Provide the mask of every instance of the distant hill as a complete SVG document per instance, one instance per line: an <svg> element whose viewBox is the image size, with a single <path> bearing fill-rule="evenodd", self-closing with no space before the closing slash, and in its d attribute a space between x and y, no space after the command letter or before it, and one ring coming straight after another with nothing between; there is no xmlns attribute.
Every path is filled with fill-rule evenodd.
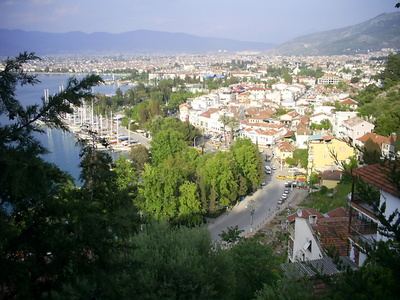
<svg viewBox="0 0 400 300"><path fill-rule="evenodd" d="M269 54L292 55L335 55L363 53L380 50L383 48L389 48L400 49L400 12L382 14L372 19L356 25L344 28L302 36L287 42L275 48L268 50Z"/></svg>
<svg viewBox="0 0 400 300"><path fill-rule="evenodd" d="M80 32L58 33L50 33L34 31L10 30L0 29L0 56L14 56L22 51L34 52L38 55L55 54L62 54L66 53L73 54L95 53L99 54L122 53L202 53L212 51L225 50L232 51L259 50L264 51L277 45L270 43L248 42L227 39L202 37L181 33L172 33L144 30L137 30L119 34L114 34L101 32L89 34Z"/></svg>

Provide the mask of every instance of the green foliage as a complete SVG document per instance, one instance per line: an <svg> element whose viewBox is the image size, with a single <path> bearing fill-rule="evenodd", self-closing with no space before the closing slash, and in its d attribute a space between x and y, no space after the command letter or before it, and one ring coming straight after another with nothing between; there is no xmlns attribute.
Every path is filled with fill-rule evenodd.
<svg viewBox="0 0 400 300"><path fill-rule="evenodd" d="M50 97L48 103L24 107L15 97L16 84L33 84L37 82L34 77L24 73L21 68L24 62L37 59L35 55L26 53L7 61L4 70L0 72L1 96L0 113L15 121L0 127L0 244L2 251L0 262L2 267L0 271L1 297L23 299L61 298L64 291L72 295L81 288L89 288L79 294L91 297L104 285L108 289L117 288L118 280L110 282L109 272L114 273L121 267L121 262L117 258L122 254L121 247L127 236L135 231L136 213L132 201L135 196L135 188L131 183L136 180L135 176L130 176L129 167L122 162L118 162L114 171L110 170L111 162L106 154L100 155L94 152L93 144L86 144L82 150L82 178L84 182L81 188L74 187L72 178L54 165L46 162L39 156L47 151L31 134L41 130L32 121L42 118L51 128L64 128L60 115L71 112L70 103L79 106L82 100L91 98L91 87L101 80L98 76L89 76L80 81L73 78L69 80L64 91ZM82 284L77 282L84 277Z"/></svg>
<svg viewBox="0 0 400 300"><path fill-rule="evenodd" d="M232 259L224 252L214 248L208 231L203 228L191 228L180 227L174 229L165 224L158 223L145 226L144 230L130 240L130 246L132 250L129 254L131 262L128 270L131 280L125 285L129 296L135 295L135 299L232 299L234 292L232 285L235 281Z"/></svg>
<svg viewBox="0 0 400 300"><path fill-rule="evenodd" d="M285 276L281 275L280 278L271 284L265 284L261 290L257 291L255 299L258 300L277 300L275 299L286 300L290 299L293 300L310 300L319 299L314 294L313 281L307 278L303 278L299 279L297 275L293 273L293 276Z"/></svg>
<svg viewBox="0 0 400 300"><path fill-rule="evenodd" d="M331 123L328 119L325 119L321 121L320 124L312 123L310 127L317 130L323 130L321 129L327 130L331 128L332 128L332 124Z"/></svg>
<svg viewBox="0 0 400 300"><path fill-rule="evenodd" d="M293 152L293 158L297 160L298 163L300 163L300 166L303 168L307 168L308 162L308 149L295 149Z"/></svg>
<svg viewBox="0 0 400 300"><path fill-rule="evenodd" d="M285 160L286 164L290 166L295 166L297 164L297 160L296 159L291 157L287 157Z"/></svg>
<svg viewBox="0 0 400 300"><path fill-rule="evenodd" d="M348 183L352 182L351 170L358 167L358 163L356 155L352 157L350 157L350 159L349 163L346 163L345 160L342 164L342 174L341 183Z"/></svg>
<svg viewBox="0 0 400 300"><path fill-rule="evenodd" d="M369 138L364 144L364 149L362 158L363 158L364 163L370 165L378 163L381 161L381 151L380 146Z"/></svg>
<svg viewBox="0 0 400 300"><path fill-rule="evenodd" d="M160 132L168 130L173 130L182 134L183 136L183 140L189 144L193 143L194 137L198 136L198 132L195 127L188 122L182 122L180 119L173 117L164 118L160 116L154 118L150 126L150 130L152 133L153 138Z"/></svg>
<svg viewBox="0 0 400 300"><path fill-rule="evenodd" d="M329 197L325 194L323 195L319 192L312 193L308 196L306 201L304 204L305 207L309 207L313 209L322 213L326 213L334 209L341 207L347 207L347 196L351 191L351 183L340 183L334 188L333 196Z"/></svg>
<svg viewBox="0 0 400 300"><path fill-rule="evenodd" d="M150 148L152 155L152 164L157 165L164 161L166 158L182 151L188 147L184 140L183 134L172 129L170 129L163 131L159 132L150 142L151 148Z"/></svg>
<svg viewBox="0 0 400 300"><path fill-rule="evenodd" d="M230 206L238 199L238 185L236 179L236 175L235 166L232 153L228 152L218 152L214 155L203 155L201 160L199 161L198 176L200 175L204 181L205 187L205 196L209 201L209 206L207 210L212 212L222 207Z"/></svg>
<svg viewBox="0 0 400 300"><path fill-rule="evenodd" d="M399 152L400 150L400 126L397 130L396 135L395 150L395 152Z"/></svg>
<svg viewBox="0 0 400 300"><path fill-rule="evenodd" d="M140 145L136 145L136 146L131 148L131 150L128 155L133 165L137 172L142 172L144 169L145 164L150 162L150 155L149 151L146 146Z"/></svg>
<svg viewBox="0 0 400 300"><path fill-rule="evenodd" d="M315 184L319 183L320 179L319 174L315 172L312 172L310 175L310 183L311 185L315 185Z"/></svg>
<svg viewBox="0 0 400 300"><path fill-rule="evenodd" d="M258 240L250 239L235 245L231 250L231 254L234 262L233 266L236 277L235 292L235 299L253 299L255 292L261 289L264 284L272 284L276 278L275 270L276 266L276 258L273 257L271 248L261 244Z"/></svg>
<svg viewBox="0 0 400 300"><path fill-rule="evenodd" d="M322 187L321 185L320 191L319 191L321 195L323 195L327 193L328 189L327 187L323 185Z"/></svg>
<svg viewBox="0 0 400 300"><path fill-rule="evenodd" d="M246 180L247 191L251 192L257 190L261 183L261 182L265 180L265 175L263 170L262 157L257 148L251 141L250 139L238 139L232 147L233 154L236 164L236 168L238 175Z"/></svg>
<svg viewBox="0 0 400 300"><path fill-rule="evenodd" d="M222 231L222 233L218 235L220 236L222 241L227 243L230 244L234 244L242 240L244 238L239 235L244 232L244 230L240 230L238 229L238 225L234 226L236 227L231 226L227 228L227 231Z"/></svg>
<svg viewBox="0 0 400 300"><path fill-rule="evenodd" d="M386 89L387 88L399 82L400 78L400 54L396 54L390 53L392 54L389 54L387 62L386 62L384 71L380 74L380 78L382 81Z"/></svg>
<svg viewBox="0 0 400 300"><path fill-rule="evenodd" d="M388 56L388 60L385 66L385 70L380 74L380 78L383 82L383 88L381 89L375 86L370 85L355 98L359 103L360 106L358 110L360 116L370 119L375 123L375 133L385 136L388 136L396 131L400 122L400 106L398 85L400 84L400 55L398 54L394 55L392 54Z"/></svg>

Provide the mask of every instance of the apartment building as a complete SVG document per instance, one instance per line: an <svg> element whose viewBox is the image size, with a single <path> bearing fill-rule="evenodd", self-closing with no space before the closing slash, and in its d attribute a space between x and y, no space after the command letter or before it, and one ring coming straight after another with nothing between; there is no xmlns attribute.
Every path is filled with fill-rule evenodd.
<svg viewBox="0 0 400 300"><path fill-rule="evenodd" d="M308 165L310 174L312 171L319 172L337 170L339 169L338 163L340 164L343 162L349 162L349 158L355 154L354 149L345 142L331 137L324 137L323 140L311 140L309 144L309 163Z"/></svg>
<svg viewBox="0 0 400 300"><path fill-rule="evenodd" d="M359 117L355 116L348 119L342 122L340 129L340 133L342 137L347 138L354 143L359 138L367 133L368 133L372 132L375 126L371 123Z"/></svg>

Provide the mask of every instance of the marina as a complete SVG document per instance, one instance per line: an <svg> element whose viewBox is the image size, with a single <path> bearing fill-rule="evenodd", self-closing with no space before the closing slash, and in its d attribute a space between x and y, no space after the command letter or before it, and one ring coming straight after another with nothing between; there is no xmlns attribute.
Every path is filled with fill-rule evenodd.
<svg viewBox="0 0 400 300"><path fill-rule="evenodd" d="M67 132L60 130L43 127L44 134L35 133L36 138L50 151L42 157L47 161L55 164L62 170L67 172L72 175L77 185L82 185L79 179L80 171L80 153L81 149L77 142L79 137L92 138L89 134L82 132L82 125L90 126L96 131L101 132L98 137L109 139L112 149L106 147L100 143L96 143L98 151L107 151L114 160L120 155L126 155L131 148L130 146L140 144L148 145L148 140L142 134L129 131L119 125L117 120L113 120L116 116L103 117L93 115L93 122L90 107L85 106L74 110L74 114L65 117L65 121L71 132ZM27 85L17 89L17 97L23 106L39 103L45 98L46 94L51 95L59 91L71 75L44 75L42 74L37 77L41 82L34 86ZM94 92L109 95L113 95L119 86L116 84L109 84L94 87ZM84 77L80 75L76 78L80 79ZM123 88L128 89L128 87Z"/></svg>

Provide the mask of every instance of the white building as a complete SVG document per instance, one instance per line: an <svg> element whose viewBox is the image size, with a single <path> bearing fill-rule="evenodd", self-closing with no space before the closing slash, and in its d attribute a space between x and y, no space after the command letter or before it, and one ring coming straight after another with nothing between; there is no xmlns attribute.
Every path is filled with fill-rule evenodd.
<svg viewBox="0 0 400 300"><path fill-rule="evenodd" d="M375 240L378 241L388 239L377 230L381 225L372 206L364 199L369 195L361 195L353 194L351 201L352 214L349 233L350 249L349 257L360 266L363 265L366 259L366 255L358 250L358 248L362 247L362 243L371 243ZM353 169L353 175L360 176L362 180L378 189L379 191L379 205L386 204L386 209L384 213L385 219L388 220L390 215L394 213L396 210L400 210L399 188L389 181L387 177L382 171L380 165L376 164ZM397 221L396 217L393 222Z"/></svg>

